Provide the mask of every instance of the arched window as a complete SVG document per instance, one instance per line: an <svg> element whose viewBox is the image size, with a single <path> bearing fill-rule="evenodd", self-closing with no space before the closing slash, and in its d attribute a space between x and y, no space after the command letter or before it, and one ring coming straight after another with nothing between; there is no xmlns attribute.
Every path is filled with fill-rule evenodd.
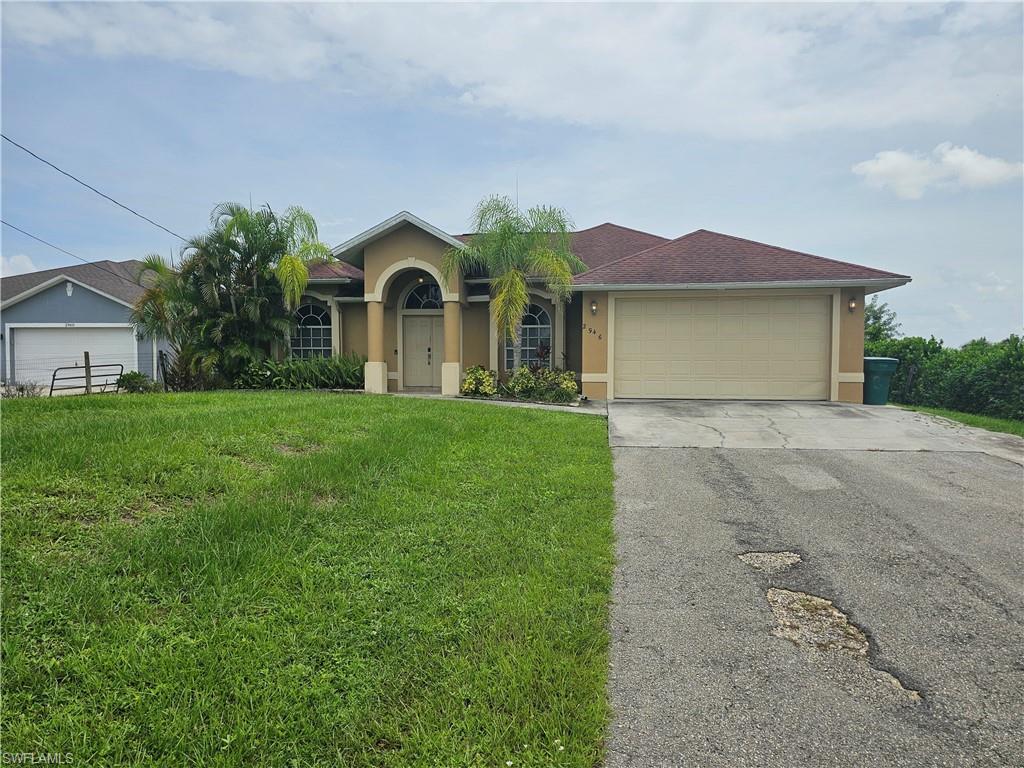
<svg viewBox="0 0 1024 768"><path fill-rule="evenodd" d="M552 330L550 316L544 308L535 304L530 304L523 315L521 331L521 364L528 365L542 363L549 368L552 364L551 355L551 346ZM514 366L514 344L509 340L506 344L505 356L505 369L511 371Z"/></svg>
<svg viewBox="0 0 1024 768"><path fill-rule="evenodd" d="M405 301L404 308L411 310L434 310L443 309L443 305L441 293L439 286L435 283L422 283L414 288L407 296Z"/></svg>
<svg viewBox="0 0 1024 768"><path fill-rule="evenodd" d="M330 315L327 308L312 304L303 304L298 307L295 314L296 327L291 338L291 356L302 358L331 357L331 332Z"/></svg>

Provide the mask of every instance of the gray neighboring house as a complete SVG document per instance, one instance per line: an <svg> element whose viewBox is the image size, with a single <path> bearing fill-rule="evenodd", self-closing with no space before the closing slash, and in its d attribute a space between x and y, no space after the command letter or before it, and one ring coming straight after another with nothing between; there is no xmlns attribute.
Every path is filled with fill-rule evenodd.
<svg viewBox="0 0 1024 768"><path fill-rule="evenodd" d="M122 262L102 261L0 278L0 377L6 382L49 384L55 367L83 366L83 352L89 351L92 364L122 364L125 371L137 371L157 379L157 352L168 347L165 341L137 336L129 321L131 306L144 290L138 276L142 264L134 259Z"/></svg>

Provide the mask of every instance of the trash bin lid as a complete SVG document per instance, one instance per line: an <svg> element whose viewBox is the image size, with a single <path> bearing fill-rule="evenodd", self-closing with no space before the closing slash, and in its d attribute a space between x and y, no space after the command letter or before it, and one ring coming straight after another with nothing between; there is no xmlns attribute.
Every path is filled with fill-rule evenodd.
<svg viewBox="0 0 1024 768"><path fill-rule="evenodd" d="M867 361L878 362L876 361L894 362L898 364L899 360L895 358L885 357L865 357L864 360Z"/></svg>

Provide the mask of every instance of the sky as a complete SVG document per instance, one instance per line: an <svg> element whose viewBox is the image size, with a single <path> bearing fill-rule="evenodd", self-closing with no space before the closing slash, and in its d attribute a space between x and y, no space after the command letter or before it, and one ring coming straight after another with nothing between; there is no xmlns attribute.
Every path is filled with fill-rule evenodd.
<svg viewBox="0 0 1024 768"><path fill-rule="evenodd" d="M704 228L910 275L914 282L880 295L897 311L906 335L935 335L952 344L1021 332L1024 298L1023 32L1021 4L735 4L392 5L3 3L1 120L5 135L185 237L205 230L212 207L220 201L305 207L318 219L321 239L333 246L404 209L451 233L464 232L476 201L490 194L518 195L520 205L557 204L582 228L609 221L671 237ZM3 219L91 261L177 253L180 241L104 200L4 142L1 155ZM4 274L61 266L74 261L4 226L0 246Z"/></svg>

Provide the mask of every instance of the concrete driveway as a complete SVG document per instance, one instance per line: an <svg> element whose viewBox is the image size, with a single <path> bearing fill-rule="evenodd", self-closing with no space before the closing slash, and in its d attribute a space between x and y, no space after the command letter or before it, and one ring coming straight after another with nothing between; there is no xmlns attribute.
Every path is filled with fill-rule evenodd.
<svg viewBox="0 0 1024 768"><path fill-rule="evenodd" d="M614 712L609 741L608 766L1024 766L1024 596L1024 440L990 435L892 408L799 403L612 402L608 410L616 474L617 563L613 596L610 694Z"/></svg>

